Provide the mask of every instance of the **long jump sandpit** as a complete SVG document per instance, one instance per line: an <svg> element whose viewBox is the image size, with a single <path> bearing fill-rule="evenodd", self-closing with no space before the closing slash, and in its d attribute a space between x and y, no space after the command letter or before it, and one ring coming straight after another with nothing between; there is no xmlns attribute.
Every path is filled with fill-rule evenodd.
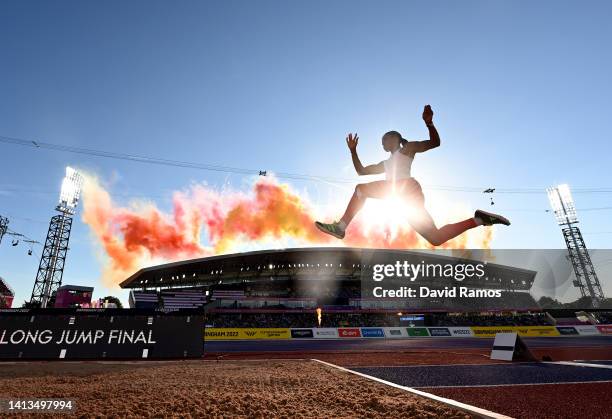
<svg viewBox="0 0 612 419"><path fill-rule="evenodd" d="M121 362L20 362L0 364L0 399L39 398L59 398L75 400L75 415L85 417L234 417L267 418L347 417L392 418L430 417L467 418L471 415L439 402L357 376L312 360L217 360ZM25 416L21 412L14 417Z"/></svg>

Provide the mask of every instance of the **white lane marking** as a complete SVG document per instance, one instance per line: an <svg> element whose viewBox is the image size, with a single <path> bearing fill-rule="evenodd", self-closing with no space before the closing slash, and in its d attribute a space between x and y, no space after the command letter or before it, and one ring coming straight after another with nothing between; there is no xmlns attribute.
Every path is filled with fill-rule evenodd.
<svg viewBox="0 0 612 419"><path fill-rule="evenodd" d="M548 363L562 365L576 366L585 367L599 368L608 369L612 369L612 365L596 364L585 362L580 362L562 361L559 361L555 362L545 362Z"/></svg>
<svg viewBox="0 0 612 419"><path fill-rule="evenodd" d="M330 363L316 359L311 359L314 361L340 370L346 372L402 390L430 399L472 414L478 415L479 417L497 419L507 419L511 417L504 415L464 403L451 399L439 396L409 387L404 386L375 377L355 371Z"/></svg>
<svg viewBox="0 0 612 419"><path fill-rule="evenodd" d="M489 384L467 385L454 385L432 386L419 386L414 388L427 388L431 389L448 388L477 388L500 387L530 386L551 385L576 384L605 383L612 383L612 380L592 380L588 381L571 381L532 383L524 383L502 384Z"/></svg>

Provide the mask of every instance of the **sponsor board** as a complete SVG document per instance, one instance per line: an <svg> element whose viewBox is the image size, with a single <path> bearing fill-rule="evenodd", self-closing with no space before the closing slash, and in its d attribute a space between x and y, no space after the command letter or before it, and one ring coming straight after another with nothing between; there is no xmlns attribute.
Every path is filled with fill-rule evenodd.
<svg viewBox="0 0 612 419"><path fill-rule="evenodd" d="M429 335L427 328L415 327L413 328L406 328L409 337L428 337Z"/></svg>
<svg viewBox="0 0 612 419"><path fill-rule="evenodd" d="M362 337L367 338L384 338L385 336L384 332L382 328L361 328L361 333Z"/></svg>
<svg viewBox="0 0 612 419"><path fill-rule="evenodd" d="M472 329L469 327L447 327L450 332L451 336L456 337L473 337L474 335Z"/></svg>
<svg viewBox="0 0 612 419"><path fill-rule="evenodd" d="M383 327L385 337L388 338L403 338L408 336L407 333L404 328L394 327L396 328L389 327L385 327L384 329Z"/></svg>
<svg viewBox="0 0 612 419"><path fill-rule="evenodd" d="M291 329L291 337L294 338L312 338L314 337L312 329Z"/></svg>
<svg viewBox="0 0 612 419"><path fill-rule="evenodd" d="M562 335L577 335L579 334L577 330L572 326L557 326L557 328L558 332Z"/></svg>
<svg viewBox="0 0 612 419"><path fill-rule="evenodd" d="M596 327L601 334L603 334L607 335L612 334L612 325L597 325Z"/></svg>
<svg viewBox="0 0 612 419"><path fill-rule="evenodd" d="M599 335L600 333L596 326L592 325L576 325L575 328L580 335Z"/></svg>
<svg viewBox="0 0 612 419"><path fill-rule="evenodd" d="M360 329L358 328L338 328L338 336L342 338L354 338L361 337Z"/></svg>
<svg viewBox="0 0 612 419"><path fill-rule="evenodd" d="M428 328L429 334L432 336L451 336L451 334L448 328L443 328L439 327L441 328Z"/></svg>
<svg viewBox="0 0 612 419"><path fill-rule="evenodd" d="M471 328L475 337L493 337L498 333L509 333L516 332L519 336L526 337L537 337L556 336L560 336L560 334L554 326L483 326L481 327L471 327Z"/></svg>
<svg viewBox="0 0 612 419"><path fill-rule="evenodd" d="M205 335L205 340L232 340L255 339L287 339L291 338L291 333L289 328L206 328Z"/></svg>
<svg viewBox="0 0 612 419"><path fill-rule="evenodd" d="M314 328L313 331L314 338L321 339L331 339L338 338L338 330L335 328Z"/></svg>
<svg viewBox="0 0 612 419"><path fill-rule="evenodd" d="M204 325L204 315L196 312L186 313L165 313L153 310L113 309L96 309L89 311L82 311L78 309L50 309L40 310L35 309L20 311L0 311L0 359L93 359L182 358L201 357L203 352L202 340Z"/></svg>

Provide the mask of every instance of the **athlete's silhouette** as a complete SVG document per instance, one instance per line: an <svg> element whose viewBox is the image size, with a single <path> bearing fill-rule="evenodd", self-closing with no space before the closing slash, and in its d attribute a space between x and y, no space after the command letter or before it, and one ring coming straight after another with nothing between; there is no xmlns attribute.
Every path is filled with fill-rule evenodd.
<svg viewBox="0 0 612 419"><path fill-rule="evenodd" d="M321 231L341 239L344 238L346 228L357 213L363 206L367 198L384 199L393 194L409 200L415 210L410 214L409 222L416 231L434 246L438 246L472 228L482 225L488 225L499 224L510 225L509 221L503 216L476 209L474 217L452 224L437 228L432 218L424 206L424 196L420 185L417 180L411 177L411 165L416 154L424 152L440 146L440 137L433 123L433 112L430 106L425 105L422 117L429 131L429 140L423 141L406 141L398 131L390 131L382 136L382 145L384 150L391 153L390 158L375 165L363 166L357 154L358 134L349 134L346 139L355 169L359 175L386 174L386 179L368 183L358 184L343 216L339 221L331 223L314 222Z"/></svg>

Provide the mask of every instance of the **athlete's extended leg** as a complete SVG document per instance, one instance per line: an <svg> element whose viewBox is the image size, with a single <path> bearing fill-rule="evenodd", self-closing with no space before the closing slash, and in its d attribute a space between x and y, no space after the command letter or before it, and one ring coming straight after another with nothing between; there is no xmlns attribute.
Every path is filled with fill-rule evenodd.
<svg viewBox="0 0 612 419"><path fill-rule="evenodd" d="M416 216L412 224L416 231L434 246L438 246L458 236L468 230L481 225L488 225L499 224L510 225L510 222L505 218L499 215L477 210L474 217L455 223L446 225L440 228L437 228L431 216L422 204L416 212Z"/></svg>

